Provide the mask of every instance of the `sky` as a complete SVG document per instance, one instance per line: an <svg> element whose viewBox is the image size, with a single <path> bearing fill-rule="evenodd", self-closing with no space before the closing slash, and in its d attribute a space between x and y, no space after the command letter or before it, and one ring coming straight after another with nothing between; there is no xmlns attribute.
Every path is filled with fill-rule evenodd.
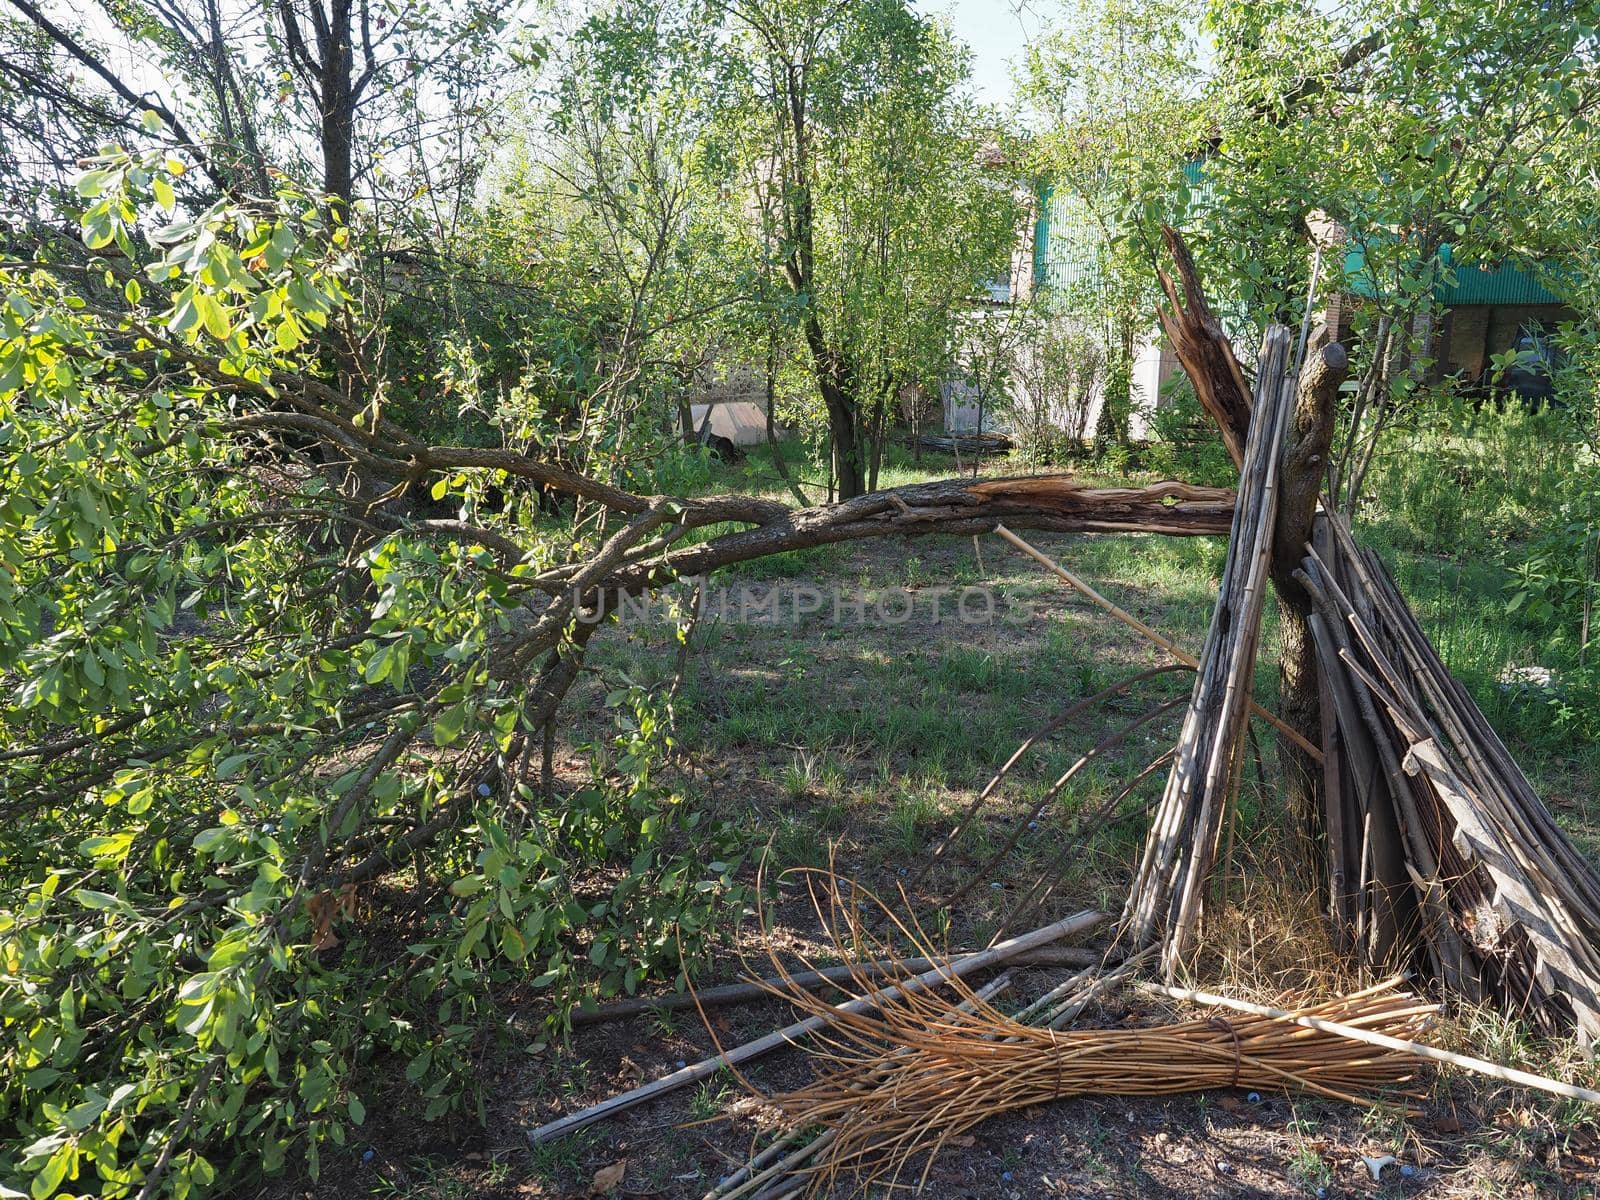
<svg viewBox="0 0 1600 1200"><path fill-rule="evenodd" d="M950 16L955 34L974 51L973 85L979 101L1002 106L1008 104L1013 95L1010 62L1021 55L1028 39L1036 35L1044 23L1041 14L1050 12L1054 6L1046 0L963 0L918 0L916 7L924 13Z"/></svg>

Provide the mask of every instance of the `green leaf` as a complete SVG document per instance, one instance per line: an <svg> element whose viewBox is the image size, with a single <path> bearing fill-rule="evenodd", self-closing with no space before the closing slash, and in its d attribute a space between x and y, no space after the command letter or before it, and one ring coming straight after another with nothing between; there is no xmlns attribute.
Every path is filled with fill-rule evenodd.
<svg viewBox="0 0 1600 1200"><path fill-rule="evenodd" d="M125 857L134 840L134 832L124 831L113 835L92 836L79 843L79 851L89 857L100 861L118 861Z"/></svg>
<svg viewBox="0 0 1600 1200"><path fill-rule="evenodd" d="M237 774L244 764L252 758L251 753L238 753L223 759L216 769L215 776L219 781L228 779Z"/></svg>
<svg viewBox="0 0 1600 1200"><path fill-rule="evenodd" d="M201 293L196 295L196 306L199 310L207 332L218 340L225 340L231 335L232 329L226 309L217 299L209 295Z"/></svg>
<svg viewBox="0 0 1600 1200"><path fill-rule="evenodd" d="M467 715L467 706L463 703L456 705L442 713L435 721L432 734L435 744L441 748L449 745L458 739L464 727Z"/></svg>
<svg viewBox="0 0 1600 1200"><path fill-rule="evenodd" d="M277 346L284 352L293 352L303 341L303 335L297 322L286 312L277 325L274 334Z"/></svg>
<svg viewBox="0 0 1600 1200"><path fill-rule="evenodd" d="M76 1147L69 1142L59 1147L50 1157L43 1168L33 1179L30 1185L30 1191L35 1200L43 1200L57 1191L76 1157Z"/></svg>
<svg viewBox="0 0 1600 1200"><path fill-rule="evenodd" d="M88 171L79 178L76 185L76 190L79 196L84 199L92 199L98 197L105 189L111 178L111 172L105 169L97 169Z"/></svg>
<svg viewBox="0 0 1600 1200"><path fill-rule="evenodd" d="M388 677L393 665L395 650L395 643L385 643L369 658L364 669L364 677L367 683L377 683Z"/></svg>

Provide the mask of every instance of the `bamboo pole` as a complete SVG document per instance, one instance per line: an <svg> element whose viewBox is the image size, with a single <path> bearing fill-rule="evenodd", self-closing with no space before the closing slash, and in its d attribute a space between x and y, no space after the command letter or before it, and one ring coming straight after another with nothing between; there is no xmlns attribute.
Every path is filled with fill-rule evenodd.
<svg viewBox="0 0 1600 1200"><path fill-rule="evenodd" d="M1162 634L1112 602L1079 577L1071 573L1003 525L996 525L994 533L1034 560L1108 614L1135 630L1189 668L1198 670L1199 662L1197 657L1184 650ZM1322 750L1268 710L1252 701L1250 707L1251 714L1264 720L1317 761L1322 762Z"/></svg>
<svg viewBox="0 0 1600 1200"><path fill-rule="evenodd" d="M1257 1016L1290 1021L1303 1027L1454 1066L1503 1081L1530 1087L1569 1099L1600 1104L1600 1092L1420 1043L1406 1040L1309 1015L1192 989L1142 982L1140 988L1176 999L1208 1006L1225 1008Z"/></svg>
<svg viewBox="0 0 1600 1200"><path fill-rule="evenodd" d="M731 1067L764 1056L828 1025L830 1016L817 1015L793 1023L753 1041L672 1072L666 1076L534 1129L527 1134L530 1145L540 1145L635 1107L647 1101L710 1077L723 1067ZM870 1012L878 1005L1004 963L1028 951L1092 929L1105 921L1105 914L1086 909L1045 927L1018 936L991 948L936 966L899 984L832 1007L828 1012L833 1015Z"/></svg>
<svg viewBox="0 0 1600 1200"><path fill-rule="evenodd" d="M784 989L797 986L802 988L927 971L935 965L936 959L919 957L896 962L869 962L831 966L796 973L786 978L771 976L759 979L753 978L689 992L671 993L657 997L633 997L591 1010L576 1010L571 1014L573 1027L583 1027L659 1012L698 1007L711 1007L774 998ZM1050 946L1019 955L1011 963L1018 966L1089 966L1102 962L1103 954L1087 948Z"/></svg>

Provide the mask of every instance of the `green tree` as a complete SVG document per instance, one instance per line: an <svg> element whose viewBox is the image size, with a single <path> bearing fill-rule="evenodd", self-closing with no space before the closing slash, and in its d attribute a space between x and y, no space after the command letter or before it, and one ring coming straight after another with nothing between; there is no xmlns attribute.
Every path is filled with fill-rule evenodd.
<svg viewBox="0 0 1600 1200"><path fill-rule="evenodd" d="M11 127L30 149L33 170L62 174L109 139L138 145L143 113L155 115L201 169L191 177L238 196L271 194L270 174L287 172L302 184L349 202L357 196L394 207L414 201L468 129L482 122L485 82L497 65L493 41L503 27L497 9L477 3L455 8L424 4L396 8L365 0L282 0L261 6L218 0L166 0L93 6L93 16L53 0L7 0L8 11L0 21L0 79L35 98L33 120L17 119ZM152 69L161 83L151 88Z"/></svg>
<svg viewBox="0 0 1600 1200"><path fill-rule="evenodd" d="M1195 27L1199 7L1190 0L1083 0L1030 46L1018 85L1034 122L1028 162L1035 176L1042 180L1063 278L1051 281L1058 305L1099 336L1106 356L1099 435L1125 442L1134 399L1131 394L1132 359L1140 343L1154 332L1162 224L1185 225L1190 211L1191 172L1207 148L1208 128L1198 95L1202 80Z"/></svg>
<svg viewBox="0 0 1600 1200"><path fill-rule="evenodd" d="M531 494L509 480L564 484L577 476L512 450L455 447L438 459L402 426L318 377L319 335L359 316L352 279L360 263L341 203L285 185L272 197L176 214L171 179L182 158L159 151L99 156L77 184L92 269L0 260L0 689L0 756L7 778L0 835L0 1185L33 1195L182 1196L304 1153L314 1174L319 1146L366 1120L358 1067L378 1049L399 1055L430 1118L470 1099L471 1067L494 1030L493 989L510 982L551 990L558 1020L582 994L628 992L702 945L712 904L731 886L731 860L656 776L671 716L654 696L626 686L611 693L617 737L595 750L593 779L556 802L526 770L595 623L579 621L560 581L532 582L570 549L571 536L539 536ZM350 462L391 484L416 483L456 515L423 517L340 490ZM674 519L691 529L698 519L588 480L579 493L649 517L611 547L614 555ZM403 865L429 904L388 906L371 886ZM543 620L527 621L529 594L556 600ZM486 502L491 481L510 497Z"/></svg>
<svg viewBox="0 0 1600 1200"><path fill-rule="evenodd" d="M1578 161L1593 162L1593 117L1600 103L1600 70L1595 66L1597 8L1586 0L1568 0L1533 12L1451 0L1419 6L1376 0L1327 8L1287 1L1262 5L1214 5L1207 16L1218 59L1208 97L1220 137L1207 169L1217 194L1205 220L1207 275L1235 294L1258 322L1296 316L1309 268L1306 218L1325 214L1346 231L1353 254L1347 276L1342 247L1331 251L1322 287L1357 293L1360 375L1337 446L1330 482L1343 507L1357 504L1377 442L1433 368L1438 286L1450 282L1453 264L1535 261L1558 250L1573 218L1570 193L1554 186Z"/></svg>
<svg viewBox="0 0 1600 1200"><path fill-rule="evenodd" d="M811 0L754 1L717 7L731 35L723 84L737 103L745 153L765 165L760 186L771 192L783 276L827 416L839 496L847 499L873 487L895 395L901 383L926 381L933 362L949 360L954 325L988 280L1005 272L1020 217L1009 185L985 170L980 116L959 91L967 70L965 57L941 27L918 17L900 0L877 0L843 7Z"/></svg>

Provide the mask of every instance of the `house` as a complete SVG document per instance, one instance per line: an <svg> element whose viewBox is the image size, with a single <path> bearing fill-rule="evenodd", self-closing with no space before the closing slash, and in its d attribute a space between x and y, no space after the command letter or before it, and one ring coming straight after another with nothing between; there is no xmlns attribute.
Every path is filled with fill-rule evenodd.
<svg viewBox="0 0 1600 1200"><path fill-rule="evenodd" d="M1081 197L1041 182L1036 193L1031 262L1032 290L1060 297L1063 309L1080 311L1109 310L1100 298L1105 287L1107 235ZM1125 331L1114 330L1108 317L1099 322L1104 327L1085 331L1099 338L1109 355L1122 336L1129 336L1129 385L1132 410L1129 432L1134 438L1149 436L1151 415L1170 393L1169 385L1182 373L1177 357L1156 328L1153 310L1141 326ZM1198 158L1182 165L1183 188L1174 187L1174 221L1192 205L1205 202L1212 193ZM1087 437L1097 428L1104 401L1103 380L1085 404L1072 406L1081 427L1062 430L1071 436Z"/></svg>
<svg viewBox="0 0 1600 1200"><path fill-rule="evenodd" d="M1451 377L1469 386L1484 382L1494 356L1542 342L1560 323L1575 319L1577 314L1531 272L1516 266L1454 262L1450 246L1444 246L1439 254L1450 276L1434 288L1435 314L1420 318L1415 331L1421 337L1423 353L1435 360L1430 376L1436 381ZM1354 313L1372 296L1370 273L1364 272L1365 256L1359 244L1348 246L1343 264L1351 286L1331 296L1324 316L1335 340L1351 341Z"/></svg>
<svg viewBox="0 0 1600 1200"><path fill-rule="evenodd" d="M1433 359L1431 379L1454 378L1472 387L1485 382L1493 357L1515 349L1545 351L1549 332L1578 315L1530 271L1509 264L1453 263L1449 245L1440 252L1447 273L1433 291L1434 311L1419 318L1414 332L1421 337L1421 353ZM1039 189L1033 241L1033 287L1057 292L1072 306L1092 309L1095 289L1100 288L1105 237L1080 199L1056 192L1046 184ZM1314 213L1307 218L1314 235L1343 256L1344 284L1324 278L1325 309L1322 315L1333 337L1348 344L1354 339L1354 316L1373 296L1372 280L1361 244L1336 222ZM1182 368L1152 324L1135 334L1130 365L1135 437L1147 431L1149 416L1161 402ZM1174 189L1174 218L1207 202L1213 193L1200 157L1183 165L1184 187ZM1085 420L1092 431L1099 413L1098 400Z"/></svg>

